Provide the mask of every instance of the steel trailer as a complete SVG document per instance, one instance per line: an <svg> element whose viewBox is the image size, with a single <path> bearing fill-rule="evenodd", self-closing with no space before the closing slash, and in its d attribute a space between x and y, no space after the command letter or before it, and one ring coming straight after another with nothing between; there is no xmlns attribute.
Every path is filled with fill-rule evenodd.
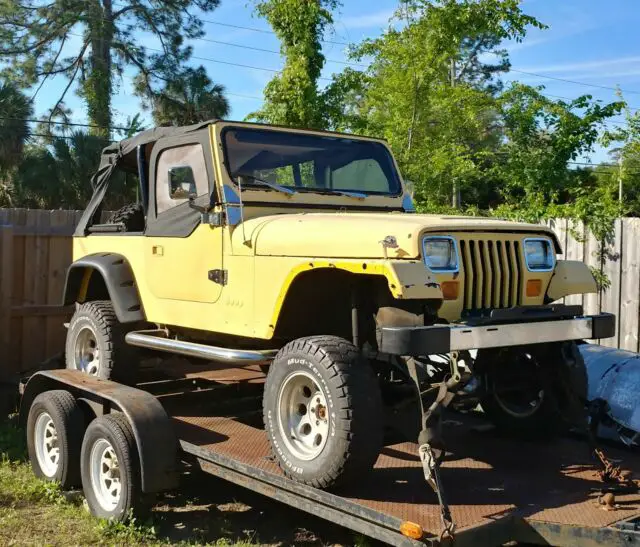
<svg viewBox="0 0 640 547"><path fill-rule="evenodd" d="M439 507L434 493L425 485L416 445L390 437L369 477L357 484L332 492L321 491L285 478L271 456L260 413L260 401L264 375L258 366L224 367L207 366L165 369L163 377L151 377L134 388L69 370L38 371L22 384L21 418L26 424L33 401L41 394L60 389L71 394L85 415L85 425L105 414L122 413L131 426L140 467L135 488L148 493L177 488L180 462L190 463L211 474L327 520L392 545L440 545ZM547 442L503 439L477 415L450 413L446 420L448 454L442 471L453 516L457 526L455 546L501 545L510 541L534 544L568 546L619 546L640 545L640 495L635 491L616 491L613 509L601 504L599 498L609 488L596 477L596 467L583 440L567 437ZM620 448L608 450L610 456L624 460L625 467L640 472L640 460L635 453Z"/></svg>

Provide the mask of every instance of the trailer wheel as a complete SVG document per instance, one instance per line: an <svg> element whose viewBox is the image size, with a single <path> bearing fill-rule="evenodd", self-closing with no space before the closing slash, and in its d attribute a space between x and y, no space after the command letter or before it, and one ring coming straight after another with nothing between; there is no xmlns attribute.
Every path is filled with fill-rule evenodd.
<svg viewBox="0 0 640 547"><path fill-rule="evenodd" d="M344 339L333 336L316 336L296 340L288 344L278 353L269 370L264 390L263 409L265 426L274 456L285 474L296 481L319 488L326 488L350 481L371 468L378 456L383 437L382 408L379 385L373 371L354 345Z"/></svg>
<svg viewBox="0 0 640 547"><path fill-rule="evenodd" d="M564 421L559 407L557 377L552 367L559 365L555 359L549 362L550 356L533 347L523 348L518 347L495 350L480 350L474 366L482 374L485 394L481 400L482 409L489 420L499 429L509 434L520 436L547 437L558 433Z"/></svg>
<svg viewBox="0 0 640 547"><path fill-rule="evenodd" d="M140 470L135 439L130 425L126 417L121 412L97 417L88 427L82 444L81 459L81 473L83 490L91 513L100 518L119 520L125 520L131 512L139 513L142 508L143 496L141 491Z"/></svg>
<svg viewBox="0 0 640 547"><path fill-rule="evenodd" d="M137 365L134 350L127 345L124 338L125 334L125 327L118 322L112 303L108 301L90 301L79 306L71 320L67 333L65 353L66 361L66 368L81 371L100 378L116 380L122 383L132 383L135 379Z"/></svg>
<svg viewBox="0 0 640 547"><path fill-rule="evenodd" d="M80 485L80 454L84 425L84 415L71 393L63 390L54 390L39 394L34 400L29 410L27 425L27 444L30 461L35 475L45 480L59 482L64 490Z"/></svg>

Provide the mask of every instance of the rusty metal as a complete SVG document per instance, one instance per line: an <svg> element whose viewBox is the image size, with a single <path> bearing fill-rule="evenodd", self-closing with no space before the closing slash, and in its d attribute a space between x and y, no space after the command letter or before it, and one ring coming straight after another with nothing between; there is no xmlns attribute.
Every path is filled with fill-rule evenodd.
<svg viewBox="0 0 640 547"><path fill-rule="evenodd" d="M511 527L509 520L514 518L528 527L551 522L579 528L582 534L595 533L605 527L612 534L608 527L619 521L637 516L640 495L631 491L615 494L620 508L614 512L602 511L596 502L602 483L593 478L595 467L583 445L571 439L560 439L550 442L515 442L500 436L476 419L455 415L455 421L447 422L449 455L443 461L441 471L447 483L448 500L453 518L457 524L456 545L478 545L473 540L485 525L500 523L500 543L520 538L504 530ZM337 492L346 505L339 506L345 511L354 512L358 506L370 516L372 511L390 525L407 520L421 524L428 538L438 538L441 527L437 497L428 490L420 487L423 472L416 444L404 442L385 447L367 479ZM237 462L250 474L261 472L266 477L276 476L284 480L277 466L269 459L270 448L262 427L260 413L240 417L173 415L180 438L222 459ZM640 462L633 460L634 470L640 469ZM313 490L320 499L327 494ZM612 454L617 457L624 453L612 450Z"/></svg>
<svg viewBox="0 0 640 547"><path fill-rule="evenodd" d="M615 496L610 492L598 497L598 502L602 507L605 510L609 511L614 510L618 507L615 503Z"/></svg>
<svg viewBox="0 0 640 547"><path fill-rule="evenodd" d="M631 472L613 464L609 460L601 449L595 447L594 452L602 466L602 468L597 471L597 475L603 482L619 484L623 486L636 486L632 478L633 476Z"/></svg>

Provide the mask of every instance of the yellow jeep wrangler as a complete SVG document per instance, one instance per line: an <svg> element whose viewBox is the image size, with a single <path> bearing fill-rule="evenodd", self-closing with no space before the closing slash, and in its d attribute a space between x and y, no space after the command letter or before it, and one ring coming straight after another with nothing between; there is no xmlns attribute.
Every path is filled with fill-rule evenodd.
<svg viewBox="0 0 640 547"><path fill-rule="evenodd" d="M138 348L231 364L259 364L266 373L263 402L265 428L275 457L287 475L315 487L327 487L352 478L375 462L382 444L385 425L392 422L417 436L428 479L441 455L440 418L445 405L481 409L497 426L513 432L541 433L556 430L563 421L581 419L586 396L586 373L575 341L611 337L615 327L612 315L584 316L581 307L558 303L564 296L596 291L596 285L587 265L555 259L561 248L553 232L547 227L489 219L416 214L390 149L383 141L360 136L213 120L192 127L152 129L106 148L93 181L95 193L76 230L63 303L76 305L66 341L66 367L118 381L134 382ZM138 176L140 202L116 212L107 224L100 224L101 204L118 170ZM414 417L398 418L409 407Z"/></svg>

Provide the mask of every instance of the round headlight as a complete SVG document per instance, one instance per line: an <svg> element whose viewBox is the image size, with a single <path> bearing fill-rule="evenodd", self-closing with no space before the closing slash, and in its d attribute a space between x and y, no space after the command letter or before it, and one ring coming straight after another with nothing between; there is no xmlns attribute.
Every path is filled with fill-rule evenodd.
<svg viewBox="0 0 640 547"><path fill-rule="evenodd" d="M553 270L555 263L555 255L550 241L546 239L535 239L531 238L524 241L525 254L525 258L527 266L530 271L548 271Z"/></svg>
<svg viewBox="0 0 640 547"><path fill-rule="evenodd" d="M457 248L455 242L452 238L444 236L430 236L423 239L423 250L425 263L429 269L435 272L454 272L458 271L458 259Z"/></svg>

